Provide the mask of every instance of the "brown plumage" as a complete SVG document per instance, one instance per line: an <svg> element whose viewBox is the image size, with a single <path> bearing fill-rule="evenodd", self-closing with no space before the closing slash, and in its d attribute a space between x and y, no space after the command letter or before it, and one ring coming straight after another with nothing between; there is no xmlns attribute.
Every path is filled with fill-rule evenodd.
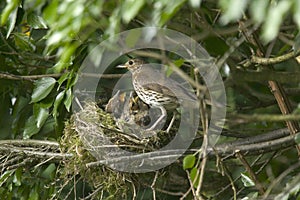
<svg viewBox="0 0 300 200"><path fill-rule="evenodd" d="M119 68L127 68L131 72L132 76L132 83L135 91L140 99L150 106L157 107L161 109L162 115L157 121L150 129L154 129L157 124L166 116L166 110L173 110L177 108L182 101L187 101L191 103L197 101L196 97L190 92L186 89L181 86L178 82L170 78L167 78L164 73L159 71L148 65L143 61L139 59L131 59L123 65L119 66Z"/></svg>

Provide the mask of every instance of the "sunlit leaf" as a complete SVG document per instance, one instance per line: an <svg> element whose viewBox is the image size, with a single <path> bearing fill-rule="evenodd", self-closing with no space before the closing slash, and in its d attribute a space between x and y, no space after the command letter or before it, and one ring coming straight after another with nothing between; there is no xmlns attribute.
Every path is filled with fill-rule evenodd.
<svg viewBox="0 0 300 200"><path fill-rule="evenodd" d="M65 93L65 91L61 91L56 97L54 104L53 113L54 114L52 114L55 119L58 117L58 108L60 105L64 97Z"/></svg>
<svg viewBox="0 0 300 200"><path fill-rule="evenodd" d="M144 4L145 2L145 0L134 1L132 0L127 0L123 2L122 7L122 17L125 23L127 23L131 21L137 14Z"/></svg>
<svg viewBox="0 0 300 200"><path fill-rule="evenodd" d="M235 21L241 18L242 14L243 14L246 7L248 3L248 0L221 0L219 1L221 9L225 12L221 15L221 19L220 19L222 24L227 24L230 22Z"/></svg>
<svg viewBox="0 0 300 200"><path fill-rule="evenodd" d="M1 174L0 179L0 187L5 183L10 176L12 176L12 175L15 171L17 169L12 169L14 170L8 170L3 172L5 173Z"/></svg>
<svg viewBox="0 0 300 200"><path fill-rule="evenodd" d="M284 17L287 13L289 10L292 4L292 2L288 0L281 0L283 1L279 1L276 5L272 4L273 6L269 9L268 13L264 22L262 36L262 40L263 38L264 42L268 42L274 39L277 35L281 24L284 19Z"/></svg>
<svg viewBox="0 0 300 200"><path fill-rule="evenodd" d="M12 13L13 15L13 13L17 8L20 2L20 0L11 0L9 1L8 1L4 9L1 14L1 26L2 26L7 23L7 21L9 18Z"/></svg>
<svg viewBox="0 0 300 200"><path fill-rule="evenodd" d="M250 6L250 12L251 16L256 23L260 23L264 21L265 19L266 14L268 5L269 5L269 1L256 0L252 0Z"/></svg>
<svg viewBox="0 0 300 200"><path fill-rule="evenodd" d="M38 112L35 117L36 119L38 129L39 128L41 128L47 119L49 115L49 110L41 107L39 106Z"/></svg>
<svg viewBox="0 0 300 200"><path fill-rule="evenodd" d="M22 168L19 168L15 171L13 179L13 183L17 186L21 186L22 172Z"/></svg>
<svg viewBox="0 0 300 200"><path fill-rule="evenodd" d="M255 184L253 180L247 175L243 173L241 173L241 179L245 187L250 187L255 186Z"/></svg>
<svg viewBox="0 0 300 200"><path fill-rule="evenodd" d="M12 12L9 17L8 24L8 30L6 36L6 38L8 38L14 29L15 27L17 16L18 10L17 6Z"/></svg>
<svg viewBox="0 0 300 200"><path fill-rule="evenodd" d="M32 28L37 29L46 29L47 27L46 23L42 17L37 15L32 12L28 14L27 18L27 22Z"/></svg>
<svg viewBox="0 0 300 200"><path fill-rule="evenodd" d="M175 0L171 3L168 1L157 2L157 4L162 4L160 5L159 5L157 10L156 11L157 13L155 14L160 15L160 17L157 25L157 22L155 23L154 24L160 27L161 27L177 13L181 7L182 6L183 6L186 1L187 0ZM154 20L159 17L155 16L153 16Z"/></svg>
<svg viewBox="0 0 300 200"><path fill-rule="evenodd" d="M64 104L68 112L70 111L71 103L72 105L73 96L71 88L69 88L66 93L66 98L65 96Z"/></svg>
<svg viewBox="0 0 300 200"><path fill-rule="evenodd" d="M58 5L59 1L57 0L52 0L44 10L43 12L43 16L46 21L50 24L52 25L52 24L56 22L57 16Z"/></svg>
<svg viewBox="0 0 300 200"><path fill-rule="evenodd" d="M36 119L33 115L31 116L27 119L27 120L25 124L25 127L23 133L23 139L27 139L32 138L30 137L38 133L40 129L40 128L37 127L37 124Z"/></svg>
<svg viewBox="0 0 300 200"><path fill-rule="evenodd" d="M190 154L190 155L185 156L183 160L183 168L184 170L187 169L194 167L196 159L194 155Z"/></svg>
<svg viewBox="0 0 300 200"><path fill-rule="evenodd" d="M32 94L31 99L31 103L37 102L43 99L48 96L49 92L50 93L54 86L56 82L56 80L54 78L50 77L45 77L40 79L35 82L35 87Z"/></svg>
<svg viewBox="0 0 300 200"><path fill-rule="evenodd" d="M293 1L294 5L293 3L294 15L294 20L298 27L299 30L300 28L300 2L299 0L295 0Z"/></svg>
<svg viewBox="0 0 300 200"><path fill-rule="evenodd" d="M198 186L199 178L200 174L198 173L198 169L195 167L193 167L190 172L190 177L193 184L195 188Z"/></svg>
<svg viewBox="0 0 300 200"><path fill-rule="evenodd" d="M201 4L202 0L189 0L190 5L194 8L199 8Z"/></svg>
<svg viewBox="0 0 300 200"><path fill-rule="evenodd" d="M66 73L62 74L62 76L58 79L57 83L58 81L58 85L57 89L60 89L61 85L67 80L70 78L69 75L69 73Z"/></svg>

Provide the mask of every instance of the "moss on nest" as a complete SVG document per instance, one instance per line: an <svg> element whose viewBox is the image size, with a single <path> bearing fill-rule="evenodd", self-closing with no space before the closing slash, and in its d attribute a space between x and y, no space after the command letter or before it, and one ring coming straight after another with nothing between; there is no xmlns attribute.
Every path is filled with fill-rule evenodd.
<svg viewBox="0 0 300 200"><path fill-rule="evenodd" d="M114 171L107 167L106 166L88 167L85 164L96 161L89 151L87 151L79 135L75 129L74 116L66 124L63 137L61 139L61 151L65 153L70 153L74 155L71 159L68 159L63 162L64 167L61 170L61 177L63 180L63 182L67 182L69 178L76 175L80 175L84 180L87 183L96 190L99 188L102 188L92 195L97 198L97 196L102 195L101 192L105 191L106 200L107 199L124 198L124 195L131 193L130 188L131 190L130 183L131 175L127 173L123 173L116 171Z"/></svg>
<svg viewBox="0 0 300 200"><path fill-rule="evenodd" d="M116 171L111 169L105 165L89 167L85 164L101 160L101 145L106 146L104 138L108 138L111 143L127 151L142 152L152 151L159 148L170 140L170 135L166 134L162 131L158 133L155 137L151 137L144 140L140 140L132 135L120 132L110 114L107 113L101 109L93 102L88 102L80 112L76 113L71 117L70 121L66 124L63 137L61 139L61 151L65 153L70 153L74 155L72 158L64 161L64 167L61 173L63 179L67 180L70 176L79 175L96 190L99 188L98 195L104 191L106 198L113 197L114 199L122 198L124 199L127 194L132 194L132 186L133 174Z"/></svg>

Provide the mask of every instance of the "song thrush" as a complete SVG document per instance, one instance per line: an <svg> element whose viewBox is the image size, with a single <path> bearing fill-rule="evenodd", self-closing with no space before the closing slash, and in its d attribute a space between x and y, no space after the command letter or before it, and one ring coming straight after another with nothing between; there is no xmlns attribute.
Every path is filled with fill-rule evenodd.
<svg viewBox="0 0 300 200"><path fill-rule="evenodd" d="M182 101L187 101L190 103L195 103L197 100L196 96L188 90L180 85L178 82L170 78L166 77L165 73L157 70L153 68L150 64L146 64L143 60L137 59L131 59L123 65L119 65L118 68L126 68L131 72L132 76L132 83L135 91L140 99L150 106L159 108L161 111L161 115L156 121L148 130L153 130L162 119L167 116L167 110L175 110L179 106ZM173 111L173 117L168 127L167 132L169 131L175 119L175 114Z"/></svg>

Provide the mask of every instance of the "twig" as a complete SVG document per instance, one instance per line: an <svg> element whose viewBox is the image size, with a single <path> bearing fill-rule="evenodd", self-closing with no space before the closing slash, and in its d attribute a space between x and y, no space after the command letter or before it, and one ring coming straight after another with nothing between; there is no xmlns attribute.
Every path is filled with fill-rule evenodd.
<svg viewBox="0 0 300 200"><path fill-rule="evenodd" d="M251 115L243 114L232 114L228 117L235 123L245 123L261 121L274 122L288 121L295 120L300 120L300 115L292 114L283 115L273 114L255 114Z"/></svg>
<svg viewBox="0 0 300 200"><path fill-rule="evenodd" d="M57 159L61 160L61 159L73 157L73 155L72 154L64 153L45 152L37 151L27 150L24 148L14 147L0 146L0 151L5 152L23 153L27 155L29 155L33 156L37 158L46 158L55 157L55 159Z"/></svg>
<svg viewBox="0 0 300 200"><path fill-rule="evenodd" d="M240 152L236 152L236 155L240 160L244 166L246 170L249 174L251 178L254 182L255 183L255 187L256 187L260 194L264 194L265 189L264 189L262 185L259 181L256 175L251 168L249 164L242 154Z"/></svg>
<svg viewBox="0 0 300 200"><path fill-rule="evenodd" d="M0 79L4 79L17 80L22 80L31 81L45 77L50 77L57 78L61 76L63 74L49 74L33 75L23 75L25 76L10 74L4 73L0 73Z"/></svg>
<svg viewBox="0 0 300 200"><path fill-rule="evenodd" d="M155 187L156 181L158 177L159 171L156 171L155 174L153 181L151 185L151 187L153 195L153 200L156 200L156 194Z"/></svg>
<svg viewBox="0 0 300 200"><path fill-rule="evenodd" d="M88 199L91 198L92 199L94 195L96 195L99 191L100 190L104 188L101 186L100 186L98 187L94 190L93 191L92 193L88 194L88 196L84 197L84 199Z"/></svg>
<svg viewBox="0 0 300 200"><path fill-rule="evenodd" d="M233 179L229 172L228 171L228 170L226 166L224 166L224 172L228 179L229 179L230 183L233 193L233 199L236 200L237 200L237 193L236 188L234 182L239 179L233 180Z"/></svg>
<svg viewBox="0 0 300 200"><path fill-rule="evenodd" d="M39 146L52 146L57 148L59 147L59 143L57 142L45 140L34 140L30 139L26 140L20 140L14 139L16 140L0 140L0 145L4 145L6 144L11 145L26 146L30 146L34 147Z"/></svg>
<svg viewBox="0 0 300 200"><path fill-rule="evenodd" d="M180 199L185 199L187 195L188 195L191 190L192 192L194 197L196 197L196 192L194 188L194 185L197 179L196 177L198 176L196 174L194 181L191 180L190 174L188 170L186 170L187 176L189 181L190 187L188 190Z"/></svg>
<svg viewBox="0 0 300 200"><path fill-rule="evenodd" d="M201 119L203 130L203 141L201 149L201 153L199 155L201 154L203 159L202 160L200 164L200 170L199 179L196 191L196 197L199 199L201 199L201 194L200 196L201 188L203 183L205 168L207 161L207 157L208 139L208 134L207 136L208 130L208 116L205 103L202 98L200 101L200 111ZM200 161L200 158L199 159Z"/></svg>
<svg viewBox="0 0 300 200"><path fill-rule="evenodd" d="M216 151L219 155L224 155L222 156L229 155L230 158L237 150L241 153L248 153L247 155L255 154L259 153L260 154L266 152L273 151L295 145L295 137L294 135L291 135L277 139L269 141L262 142L253 144L249 144L245 145L245 144L238 146L227 146L227 147L223 145L221 146L216 146L213 148L208 148L208 153L213 155Z"/></svg>
<svg viewBox="0 0 300 200"><path fill-rule="evenodd" d="M299 51L296 55L295 52L291 52L277 57L269 58L255 56L253 55L250 60L243 64L243 67L248 67L252 64L268 65L281 63L282 62L289 60L289 59L297 57L300 53Z"/></svg>

